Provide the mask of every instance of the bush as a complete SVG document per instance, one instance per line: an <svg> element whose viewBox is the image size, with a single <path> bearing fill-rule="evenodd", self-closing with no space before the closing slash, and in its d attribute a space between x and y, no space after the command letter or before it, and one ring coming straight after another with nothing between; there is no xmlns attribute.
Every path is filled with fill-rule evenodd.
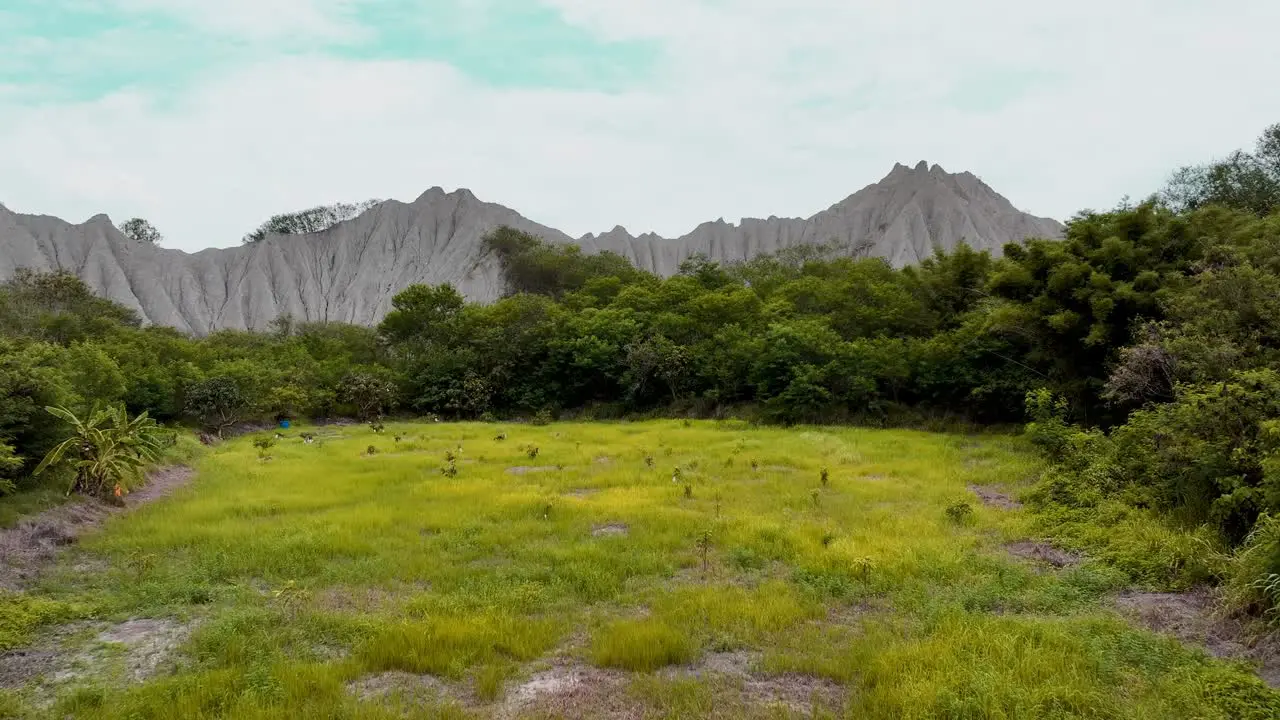
<svg viewBox="0 0 1280 720"><path fill-rule="evenodd" d="M75 479L70 490L101 498L119 497L141 483L143 472L149 464L154 463L172 442L172 436L161 429L144 413L130 420L123 407L95 410L83 420L64 408L45 408L51 414L67 422L73 430L72 435L48 453L35 471L36 476L51 467L66 463L73 469Z"/></svg>

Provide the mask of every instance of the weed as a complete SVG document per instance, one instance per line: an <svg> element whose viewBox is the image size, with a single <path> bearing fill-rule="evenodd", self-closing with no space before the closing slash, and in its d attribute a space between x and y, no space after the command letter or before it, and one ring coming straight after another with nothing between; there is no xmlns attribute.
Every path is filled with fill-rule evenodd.
<svg viewBox="0 0 1280 720"><path fill-rule="evenodd" d="M821 538L821 543L824 548L829 548L837 539L837 535L830 531L826 531Z"/></svg>
<svg viewBox="0 0 1280 720"><path fill-rule="evenodd" d="M647 468L654 468L655 462L654 457L650 454L646 454L644 458L644 462Z"/></svg>
<svg viewBox="0 0 1280 720"><path fill-rule="evenodd" d="M546 426L553 422L553 416L552 411L548 408L543 408L536 413L531 423L533 426Z"/></svg>
<svg viewBox="0 0 1280 720"><path fill-rule="evenodd" d="M709 569L709 553L712 546L712 540L713 536L711 530L705 529L699 534L696 544L702 559L702 568L704 579L707 574Z"/></svg>
<svg viewBox="0 0 1280 720"><path fill-rule="evenodd" d="M275 440L271 438L261 437L254 439L253 446L258 449L263 451L268 450L275 445Z"/></svg>
<svg viewBox="0 0 1280 720"><path fill-rule="evenodd" d="M817 489L811 489L810 494L811 500L814 507L817 508L820 506L821 495L821 491Z"/></svg>
<svg viewBox="0 0 1280 720"><path fill-rule="evenodd" d="M827 467L822 467L820 473L820 481L823 488L829 487L830 480L830 476L829 471Z"/></svg>
<svg viewBox="0 0 1280 720"><path fill-rule="evenodd" d="M304 588L299 586L296 580L289 580L282 586L272 591L271 596L275 602L284 607L294 609L310 600L311 595L310 591Z"/></svg>
<svg viewBox="0 0 1280 720"><path fill-rule="evenodd" d="M501 442L506 440L508 436L505 432L500 433L494 437L494 441Z"/></svg>
<svg viewBox="0 0 1280 720"><path fill-rule="evenodd" d="M373 421L369 424L372 430L375 434L380 434L384 432L386 428L384 424L380 421Z"/></svg>
<svg viewBox="0 0 1280 720"><path fill-rule="evenodd" d="M366 456L373 456L377 454L378 451L375 445L369 445L366 450Z"/></svg>
<svg viewBox="0 0 1280 720"><path fill-rule="evenodd" d="M958 501L948 506L945 511L947 517L954 523L958 525L963 525L971 523L974 518L974 511L972 507L968 502L962 501Z"/></svg>
<svg viewBox="0 0 1280 720"><path fill-rule="evenodd" d="M684 486L684 495L685 499L693 499L694 495L693 488L692 484L686 483Z"/></svg>
<svg viewBox="0 0 1280 720"><path fill-rule="evenodd" d="M531 446L527 449L526 453L529 459L536 459L539 454L539 448L536 446Z"/></svg>
<svg viewBox="0 0 1280 720"><path fill-rule="evenodd" d="M308 432L303 432L300 436L304 443L305 444L312 444L315 440L315 434Z"/></svg>

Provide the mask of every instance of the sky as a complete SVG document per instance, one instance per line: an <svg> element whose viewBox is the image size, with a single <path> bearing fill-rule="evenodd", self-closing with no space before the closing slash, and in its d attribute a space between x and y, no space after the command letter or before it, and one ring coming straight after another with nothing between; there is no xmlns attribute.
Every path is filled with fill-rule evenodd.
<svg viewBox="0 0 1280 720"><path fill-rule="evenodd" d="M1280 3L1275 0L965 0L203 0L5 0L0 5L0 202L13 211L55 215L77 223L104 212L119 224L131 216L148 217L166 236L166 246L188 250L232 245L271 214L332 202L391 197L409 202L431 187L462 188L575 236L621 226L679 236L707 219L812 215L886 175L895 163L935 162L952 172L970 170L1026 212L1065 219L1085 208L1105 209L1158 190L1173 169L1250 146L1266 126L1279 121Z"/></svg>

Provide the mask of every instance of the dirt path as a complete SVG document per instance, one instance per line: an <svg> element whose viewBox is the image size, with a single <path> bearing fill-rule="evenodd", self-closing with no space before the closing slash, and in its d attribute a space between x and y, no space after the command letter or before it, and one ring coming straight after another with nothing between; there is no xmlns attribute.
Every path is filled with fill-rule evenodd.
<svg viewBox="0 0 1280 720"><path fill-rule="evenodd" d="M152 471L143 487L125 496L123 506L115 506L94 499L78 498L23 520L13 528L0 530L0 590L18 591L30 586L43 571L53 564L61 550L75 542L80 536L97 528L110 516L122 513L162 498L190 482L195 472L187 466L171 466Z"/></svg>
<svg viewBox="0 0 1280 720"><path fill-rule="evenodd" d="M1247 661L1255 665L1258 675L1271 687L1280 689L1280 633L1258 634L1258 626L1219 613L1213 590L1202 587L1181 593L1125 592L1114 598L1114 604L1123 614L1152 631L1174 637L1185 644L1201 647L1214 657Z"/></svg>

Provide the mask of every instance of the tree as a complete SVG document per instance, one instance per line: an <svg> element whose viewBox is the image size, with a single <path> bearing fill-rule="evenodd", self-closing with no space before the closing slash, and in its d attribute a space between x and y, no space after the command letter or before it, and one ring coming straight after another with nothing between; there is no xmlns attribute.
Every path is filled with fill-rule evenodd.
<svg viewBox="0 0 1280 720"><path fill-rule="evenodd" d="M465 300L452 285L444 284L438 286L412 285L394 296L392 303L393 309L384 319L379 327L379 335L392 344L399 344L414 340L418 341L443 339L452 335L450 323L464 306Z"/></svg>
<svg viewBox="0 0 1280 720"><path fill-rule="evenodd" d="M615 253L605 252L588 255L578 245L549 243L534 235L503 225L483 238L485 250L497 258L502 268L508 294L530 293L562 298L565 294L582 289L593 278L617 277L628 283L644 276L626 258Z"/></svg>
<svg viewBox="0 0 1280 720"><path fill-rule="evenodd" d="M339 397L357 408L360 419L365 421L377 419L394 404L396 393L395 385L387 378L366 370L350 372L342 381L339 387Z"/></svg>
<svg viewBox="0 0 1280 720"><path fill-rule="evenodd" d="M629 391L633 399L641 400L645 397L647 387L654 379L664 384L670 393L672 402L678 401L678 391L686 375L688 363L686 350L662 335L656 335L629 343L626 347L626 369L625 380L630 387Z"/></svg>
<svg viewBox="0 0 1280 720"><path fill-rule="evenodd" d="M380 204L381 200L372 199L359 203L338 203L313 207L305 210L275 215L266 221L256 229L244 236L243 242L247 244L261 241L269 234L289 235L322 232L340 223L354 218Z"/></svg>
<svg viewBox="0 0 1280 720"><path fill-rule="evenodd" d="M220 376L211 378L195 383L186 389L186 411L200 422L203 427L216 432L217 436L221 438L225 429L239 421L248 404L236 382L228 377Z"/></svg>
<svg viewBox="0 0 1280 720"><path fill-rule="evenodd" d="M137 314L121 305L95 295L91 288L75 275L65 271L39 272L19 267L8 281L0 285L0 335L11 337L25 337L67 345L73 342L102 336L111 333L121 327L139 327L142 321Z"/></svg>
<svg viewBox="0 0 1280 720"><path fill-rule="evenodd" d="M1268 128L1258 139L1254 153L1239 151L1233 152L1225 159L1207 164L1182 168L1176 172L1161 195L1166 204L1178 211L1193 210L1207 205L1214 204L1264 215L1280 208L1280 123Z"/></svg>
<svg viewBox="0 0 1280 720"><path fill-rule="evenodd" d="M118 229L127 237L137 242L142 242L154 245L159 245L163 242L164 237L155 226L145 219L135 217L123 223Z"/></svg>
<svg viewBox="0 0 1280 720"><path fill-rule="evenodd" d="M118 498L141 481L143 469L158 459L164 450L166 434L145 412L131 419L121 405L92 411L84 420L65 408L50 406L45 411L69 423L74 433L50 451L35 470L36 475L69 460L76 474L68 493L79 492L104 499L113 495Z"/></svg>

